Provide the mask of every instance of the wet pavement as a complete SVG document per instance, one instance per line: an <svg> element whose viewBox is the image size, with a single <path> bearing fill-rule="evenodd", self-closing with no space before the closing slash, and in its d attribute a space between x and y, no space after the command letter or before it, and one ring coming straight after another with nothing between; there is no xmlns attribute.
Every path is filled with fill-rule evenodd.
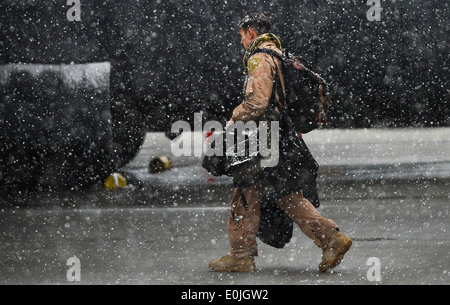
<svg viewBox="0 0 450 305"><path fill-rule="evenodd" d="M413 147L406 139L411 130L389 134L372 131L357 131L344 137L345 131L324 131L315 138L305 139L322 167L319 188L322 206L318 209L323 215L334 220L354 242L343 262L331 272L320 274L317 267L321 260L321 251L296 227L293 239L284 249L274 249L259 242L259 256L256 260L258 270L252 274L224 274L208 271L208 261L226 254L228 248L226 223L232 190L231 181L227 178L214 178L199 167L199 157L172 157L175 168L159 174L148 174L147 164L153 157L165 154L170 155L170 141L159 134L149 134L141 152L123 171L129 179L129 187L115 191L106 191L98 184L87 190L74 189L70 191L3 194L0 199L0 284L170 284L241 285L352 284L450 284L450 208L449 129L417 131L412 137L416 140ZM67 261L75 256L80 262L73 265ZM375 134L379 135L378 143L368 140ZM77 273L80 281L71 282ZM376 154L387 149L387 154Z"/></svg>

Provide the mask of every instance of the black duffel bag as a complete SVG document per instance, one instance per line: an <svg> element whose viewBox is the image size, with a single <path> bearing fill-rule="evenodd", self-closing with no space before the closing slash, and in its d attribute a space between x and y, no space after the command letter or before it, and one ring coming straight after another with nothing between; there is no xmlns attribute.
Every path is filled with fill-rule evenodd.
<svg viewBox="0 0 450 305"><path fill-rule="evenodd" d="M262 173L261 162L261 156L257 148L253 152L250 148L251 145L258 145L258 130L251 131L249 135L241 136L239 144L237 141L236 130L231 130L215 132L210 135L207 141L207 148L202 161L202 167L214 176L218 177L223 176L228 176L233 177L233 181L235 186L247 187L254 183L254 178ZM235 139L233 147L227 147L227 137L234 137ZM244 149L238 152L238 145L243 145Z"/></svg>

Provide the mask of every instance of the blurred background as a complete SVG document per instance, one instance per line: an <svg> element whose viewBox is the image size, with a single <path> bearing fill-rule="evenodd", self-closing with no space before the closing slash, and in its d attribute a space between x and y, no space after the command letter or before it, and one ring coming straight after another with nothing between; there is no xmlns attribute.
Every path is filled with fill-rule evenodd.
<svg viewBox="0 0 450 305"><path fill-rule="evenodd" d="M380 1L379 21L370 19L378 1L332 0L71 0L24 0L0 0L0 284L68 284L69 258L77 257L81 260L82 284L275 284L369 284L367 259L375 257L381 261L382 284L450 284L449 259L450 122L449 118L450 2L439 0L400 0ZM330 83L332 103L324 129L310 132L303 137L320 166L318 185L323 216L332 218L354 242L354 246L336 272L319 275L315 267L320 263L320 249L297 233L283 252L261 245L257 273L250 275L226 275L208 272L208 262L229 248L226 227L233 187L231 177L214 177L203 169L199 155L175 157L172 153L171 123L182 120L193 123L195 113L202 113L204 119L225 122L242 99L244 51L236 27L243 16L254 12L266 13L273 21L273 32L281 39L283 47L302 57L310 68L321 74ZM178 138L192 140L194 150L203 144L201 132L185 132Z"/></svg>
<svg viewBox="0 0 450 305"><path fill-rule="evenodd" d="M62 0L2 0L0 4L0 140L0 184L15 185L28 181L32 184L58 184L89 183L126 164L136 156L148 131L170 132L171 124L178 120L193 121L193 112L202 112L205 120L225 121L240 102L244 77L242 61L243 52L236 26L247 13L261 12L269 16L273 23L272 31L282 40L283 47L304 58L310 68L320 73L331 84L332 98L328 128L449 127L449 21L450 4L446 1L382 1L380 21L369 21L367 15L371 6L364 1L332 1L272 0L254 1L128 0L80 0L80 21L69 21L66 14L73 6ZM39 180L43 172L58 177L52 182ZM71 67L77 72L66 72ZM61 175L60 167L67 169Z"/></svg>

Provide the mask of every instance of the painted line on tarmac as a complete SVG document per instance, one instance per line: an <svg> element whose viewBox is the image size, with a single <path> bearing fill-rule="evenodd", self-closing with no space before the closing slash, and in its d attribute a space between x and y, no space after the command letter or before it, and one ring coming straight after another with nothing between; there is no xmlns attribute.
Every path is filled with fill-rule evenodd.
<svg viewBox="0 0 450 305"><path fill-rule="evenodd" d="M175 213L180 212L202 212L225 211L230 211L230 207L225 206L223 207L154 207L132 208L111 208L89 209L77 209L76 212L85 213L91 213L112 212L150 212L154 213L173 212ZM330 208L337 208L342 206L336 205L329 205L322 207L327 209Z"/></svg>
<svg viewBox="0 0 450 305"><path fill-rule="evenodd" d="M120 207L116 208L112 208L84 209L69 210L75 212L88 213L115 212L181 212L195 212L216 211L220 211L225 210L229 211L231 209L228 207L153 207L133 208ZM61 210L56 210L59 211Z"/></svg>

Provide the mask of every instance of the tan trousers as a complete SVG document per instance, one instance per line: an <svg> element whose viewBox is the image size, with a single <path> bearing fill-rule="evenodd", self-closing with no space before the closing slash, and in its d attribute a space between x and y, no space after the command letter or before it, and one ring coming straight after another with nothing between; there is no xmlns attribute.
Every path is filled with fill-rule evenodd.
<svg viewBox="0 0 450 305"><path fill-rule="evenodd" d="M231 205L231 212L228 222L228 232L231 249L229 253L232 257L239 258L258 255L257 242L256 240L259 227L261 211L260 210L260 204L265 194L264 187L260 184L256 184L243 190L249 208L246 212L239 190L235 190ZM332 220L324 218L308 200L303 195L302 191L285 196L276 202L310 239L312 239L316 245L324 249L334 232L338 229L336 224Z"/></svg>

